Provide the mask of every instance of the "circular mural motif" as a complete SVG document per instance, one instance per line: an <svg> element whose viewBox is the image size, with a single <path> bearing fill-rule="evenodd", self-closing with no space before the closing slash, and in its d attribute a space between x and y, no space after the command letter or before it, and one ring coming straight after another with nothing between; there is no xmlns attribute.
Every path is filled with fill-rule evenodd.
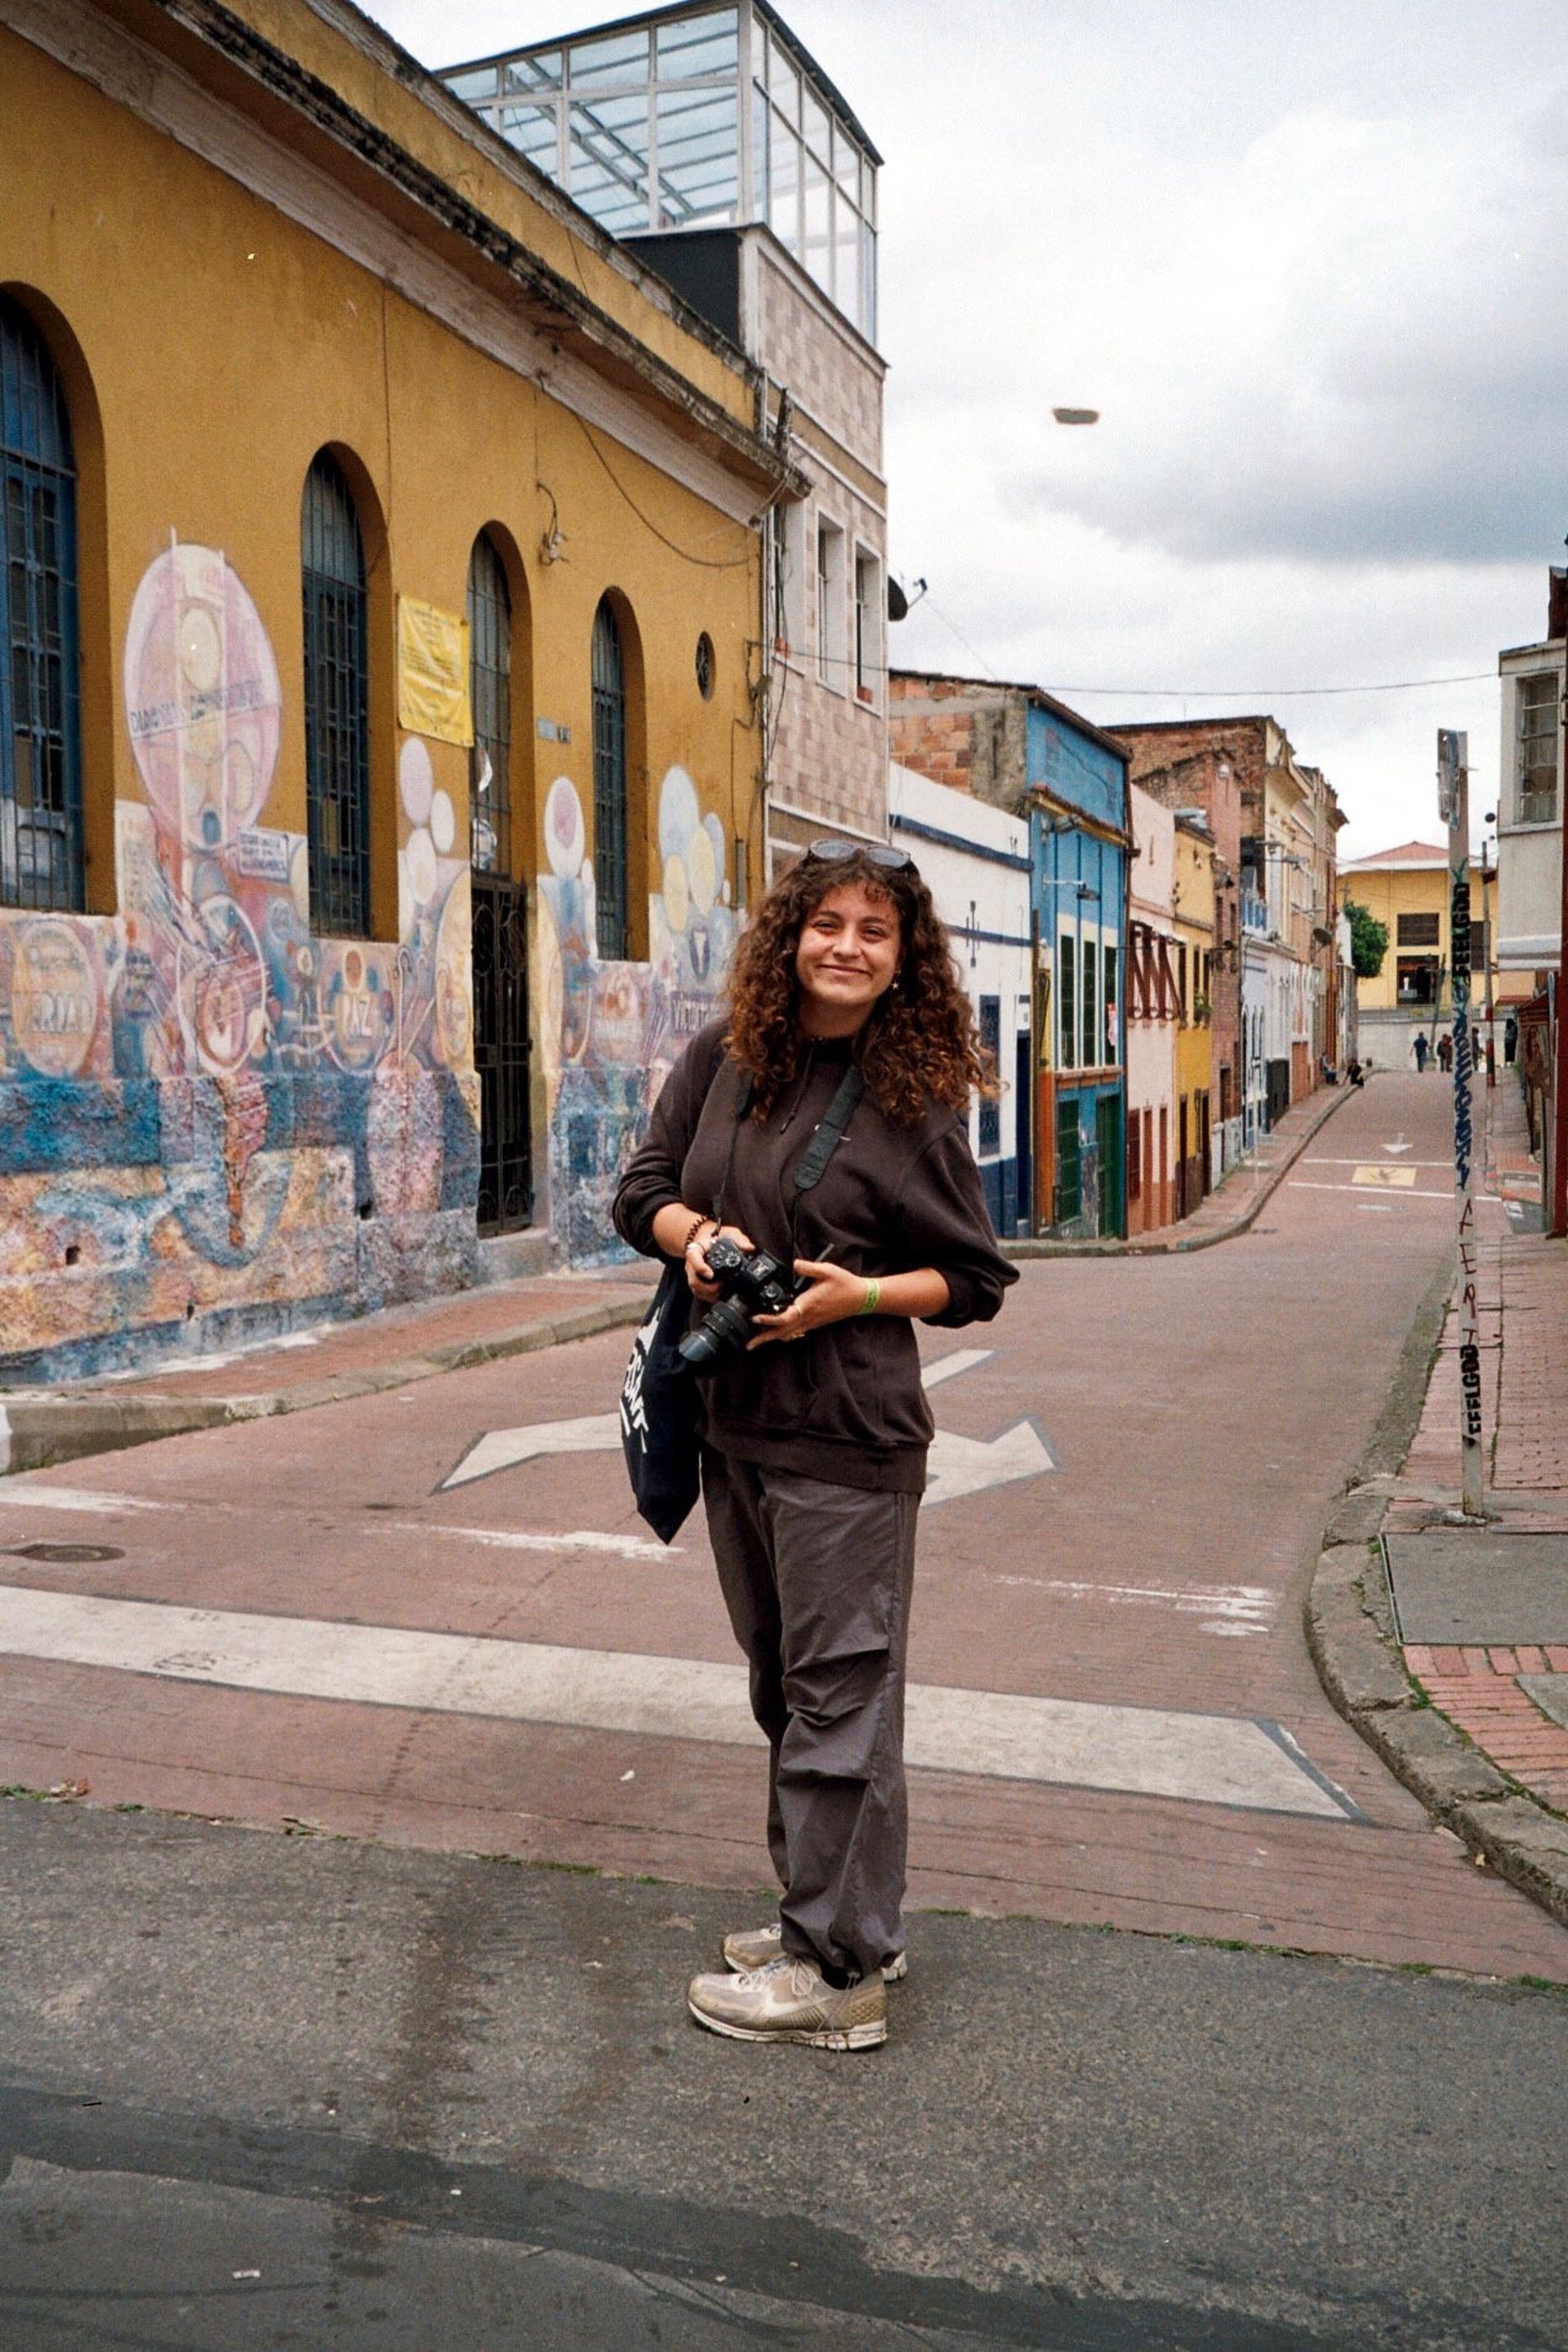
<svg viewBox="0 0 1568 2352"><path fill-rule="evenodd" d="M16 939L12 956L11 1017L15 1044L34 1071L49 1077L72 1077L82 1070L90 1054L98 1027L99 1000L93 963L85 945L69 922L42 921L26 926Z"/></svg>
<svg viewBox="0 0 1568 2352"><path fill-rule="evenodd" d="M374 1069L384 1055L393 1031L394 1000L385 984L381 950L352 943L323 941L321 996L324 1043L332 1060L348 1074L364 1074Z"/></svg>
<svg viewBox="0 0 1568 2352"><path fill-rule="evenodd" d="M552 873L563 881L574 877L581 868L585 848L585 828L582 805L570 777L558 775L549 789L544 814L545 847Z"/></svg>
<svg viewBox="0 0 1568 2352"><path fill-rule="evenodd" d="M194 910L201 935L198 944L181 940L177 959L178 994L183 1028L205 1071L223 1076L237 1072L265 1045L268 1016L265 967L257 936L244 910L231 896L216 892Z"/></svg>
<svg viewBox="0 0 1568 2352"><path fill-rule="evenodd" d="M218 551L177 542L148 567L135 594L126 636L124 689L134 757L159 827L197 851L217 851L257 820L272 781L280 731L280 688L269 640L247 590Z"/></svg>
<svg viewBox="0 0 1568 2352"><path fill-rule="evenodd" d="M435 789L433 769L427 747L420 738L411 737L405 740L399 754L399 790L405 813L412 825L424 825L429 818Z"/></svg>

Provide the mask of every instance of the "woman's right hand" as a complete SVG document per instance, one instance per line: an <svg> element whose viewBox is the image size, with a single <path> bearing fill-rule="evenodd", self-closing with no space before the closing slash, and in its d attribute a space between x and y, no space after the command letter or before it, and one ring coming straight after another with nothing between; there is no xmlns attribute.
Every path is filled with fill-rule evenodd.
<svg viewBox="0 0 1568 2352"><path fill-rule="evenodd" d="M703 1304L715 1303L722 1294L710 1275L707 1256L707 1246L721 1235L749 1254L754 1250L755 1245L742 1229L729 1224L715 1226L710 1221L693 1236L685 1252L685 1268L689 1288Z"/></svg>

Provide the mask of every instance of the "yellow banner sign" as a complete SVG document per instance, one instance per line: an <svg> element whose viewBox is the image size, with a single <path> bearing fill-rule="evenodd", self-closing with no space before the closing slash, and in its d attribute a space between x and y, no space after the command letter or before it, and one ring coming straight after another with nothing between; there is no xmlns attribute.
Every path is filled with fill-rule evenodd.
<svg viewBox="0 0 1568 2352"><path fill-rule="evenodd" d="M398 597L398 719L402 728L436 740L468 747L474 740L468 687L468 628L465 620L412 597Z"/></svg>

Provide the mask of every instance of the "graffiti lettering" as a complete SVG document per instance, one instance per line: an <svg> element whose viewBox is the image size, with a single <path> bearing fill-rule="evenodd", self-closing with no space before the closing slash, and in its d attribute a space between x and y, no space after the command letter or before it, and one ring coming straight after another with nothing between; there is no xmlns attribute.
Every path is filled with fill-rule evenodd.
<svg viewBox="0 0 1568 2352"><path fill-rule="evenodd" d="M1474 1343L1462 1346L1458 1351L1461 1392L1462 1433L1465 1439L1479 1443L1482 1433L1482 1422L1479 1348Z"/></svg>

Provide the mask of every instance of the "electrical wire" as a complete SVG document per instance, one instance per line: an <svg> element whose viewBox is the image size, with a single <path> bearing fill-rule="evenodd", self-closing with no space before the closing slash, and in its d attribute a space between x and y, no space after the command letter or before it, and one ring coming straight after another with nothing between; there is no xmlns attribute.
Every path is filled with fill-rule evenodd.
<svg viewBox="0 0 1568 2352"><path fill-rule="evenodd" d="M680 559L699 568L724 571L749 567L752 559L749 526L734 523L727 528L749 532L747 551L739 556L728 558L708 558L679 544L650 518L627 489L605 454L588 423L574 409L568 409L600 464L623 499L652 535Z"/></svg>

